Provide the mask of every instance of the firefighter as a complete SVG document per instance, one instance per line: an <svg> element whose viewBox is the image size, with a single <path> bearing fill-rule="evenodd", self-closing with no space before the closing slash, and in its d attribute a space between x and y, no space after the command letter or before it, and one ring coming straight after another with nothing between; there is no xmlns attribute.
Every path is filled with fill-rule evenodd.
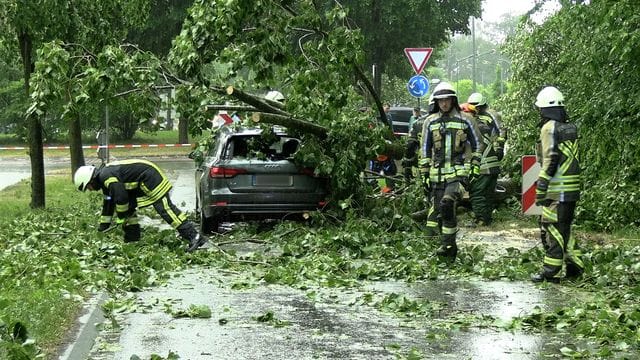
<svg viewBox="0 0 640 360"><path fill-rule="evenodd" d="M474 117L481 141L480 149L481 157L480 167L479 169L480 173L470 185L469 195L472 209L475 218L472 224L489 225L492 223L492 213L495 207L495 199L494 195L498 177L500 172L500 162L504 155L504 147L505 139L502 135L502 131L496 114L488 111L488 105L484 96L480 93L472 93L467 100L467 104L468 112Z"/></svg>
<svg viewBox="0 0 640 360"><path fill-rule="evenodd" d="M478 150L479 141L474 128L472 118L460 111L456 92L448 82L441 82L434 90L433 94L434 102L434 113L424 120L422 132L421 157L419 161L419 167L425 188L429 191L431 199L431 206L428 212L427 221L427 235L431 237L440 238L441 245L436 252L438 256L446 260L453 261L457 254L456 236L458 231L456 215L456 203L460 200L465 189L468 185L470 169L475 170L471 173L478 173L480 161ZM467 143L471 150L470 156L465 153Z"/></svg>
<svg viewBox="0 0 640 360"><path fill-rule="evenodd" d="M136 209L152 205L162 218L175 229L179 232L180 236L189 242L186 252L191 252L203 245L207 241L206 237L201 235L193 222L187 220L186 215L179 210L170 200L169 195L172 186L160 168L154 163L144 160L131 159L113 162L99 168L92 166L82 166L77 169L74 175L74 185L80 191L90 190L94 191L103 190L104 197L100 223L97 231L104 232L109 230L114 226L122 225L124 232L124 242L130 242L139 241L141 232Z"/></svg>
<svg viewBox="0 0 640 360"><path fill-rule="evenodd" d="M535 106L539 109L541 120L540 141L538 145L538 152L541 168L536 185L536 204L542 207L541 223L546 235L544 239L546 243L542 271L531 276L533 282L547 281L552 282L560 282L558 275L562 268L563 262L566 263L565 278L578 278L584 273L584 266L575 239L571 234L571 227L577 202L580 197L581 180L580 176L581 170L578 158L578 135L577 126L569 121L565 108L564 96L557 88L549 86L542 89L537 95Z"/></svg>

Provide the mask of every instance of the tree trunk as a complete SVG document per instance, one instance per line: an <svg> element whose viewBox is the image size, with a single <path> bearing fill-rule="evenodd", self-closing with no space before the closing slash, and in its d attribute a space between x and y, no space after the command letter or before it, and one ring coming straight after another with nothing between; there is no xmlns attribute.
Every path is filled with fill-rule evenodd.
<svg viewBox="0 0 640 360"><path fill-rule="evenodd" d="M381 38L380 31L374 32L376 39L374 39L375 46L372 57L372 63L375 68L375 71L373 75L373 86L379 98L382 99L382 79L381 75L384 68L384 59L382 59L383 49L384 45ZM382 25L382 5L380 0L373 0L371 4L371 20L373 28L380 29Z"/></svg>
<svg viewBox="0 0 640 360"><path fill-rule="evenodd" d="M188 121L185 117L181 117L179 120L178 127L178 137L179 135L178 142L181 144L185 144L189 143L188 132Z"/></svg>
<svg viewBox="0 0 640 360"><path fill-rule="evenodd" d="M45 187L44 164L43 149L42 126L39 116L31 116L26 119L27 123L28 131L29 153L31 162L31 186L32 190L30 208L45 208ZM32 40L29 34L19 30L17 35L20 48L23 68L24 84L24 89L28 98L30 94L30 75L33 70L33 65L31 57L32 49Z"/></svg>
<svg viewBox="0 0 640 360"><path fill-rule="evenodd" d="M76 114L73 118L70 123L69 134L70 154L71 166L71 174L72 178L78 168L85 165L85 163L82 145L82 136L80 120L78 115Z"/></svg>

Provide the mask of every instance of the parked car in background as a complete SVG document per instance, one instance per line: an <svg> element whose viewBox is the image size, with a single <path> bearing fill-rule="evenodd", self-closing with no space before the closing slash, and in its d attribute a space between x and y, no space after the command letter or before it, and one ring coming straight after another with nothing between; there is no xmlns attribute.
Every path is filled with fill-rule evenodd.
<svg viewBox="0 0 640 360"><path fill-rule="evenodd" d="M394 134L399 135L408 135L409 131L409 122L410 118L413 114L413 107L390 107L390 113L392 117L392 122L393 130Z"/></svg>
<svg viewBox="0 0 640 360"><path fill-rule="evenodd" d="M195 171L196 197L196 209L200 219L201 230L206 233L216 231L222 221L234 221L276 219L299 219L304 213L322 208L328 195L328 179L315 175L313 169L299 168L292 160L292 156L300 145L300 139L289 136L283 128L276 128L265 134L261 128L245 128L226 126L216 132L213 144L206 154L202 154L202 160Z"/></svg>

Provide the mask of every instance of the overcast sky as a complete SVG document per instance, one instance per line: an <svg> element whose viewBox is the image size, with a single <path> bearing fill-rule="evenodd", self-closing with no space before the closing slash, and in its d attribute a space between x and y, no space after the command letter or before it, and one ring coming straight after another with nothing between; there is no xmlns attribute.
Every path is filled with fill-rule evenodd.
<svg viewBox="0 0 640 360"><path fill-rule="evenodd" d="M483 5L482 20L489 22L497 22L503 14L510 14L515 16L524 14L534 6L535 0L483 0ZM557 4L548 3L545 7L552 8L558 6Z"/></svg>

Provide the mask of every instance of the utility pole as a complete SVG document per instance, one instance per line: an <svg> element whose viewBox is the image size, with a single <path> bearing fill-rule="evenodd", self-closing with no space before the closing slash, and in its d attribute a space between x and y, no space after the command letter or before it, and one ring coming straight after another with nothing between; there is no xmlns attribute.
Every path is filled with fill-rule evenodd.
<svg viewBox="0 0 640 360"><path fill-rule="evenodd" d="M475 19L476 18L472 17L472 48L472 54L474 55L472 58L472 86L473 92L476 92L476 59L477 53L476 44L475 37L476 39L475 24Z"/></svg>

